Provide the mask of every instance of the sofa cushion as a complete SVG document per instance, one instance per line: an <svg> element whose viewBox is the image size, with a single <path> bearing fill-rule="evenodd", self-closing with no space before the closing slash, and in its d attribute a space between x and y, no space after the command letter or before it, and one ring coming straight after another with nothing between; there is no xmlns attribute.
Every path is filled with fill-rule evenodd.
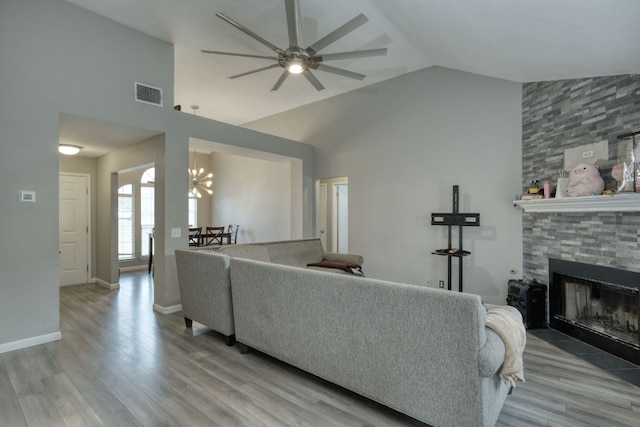
<svg viewBox="0 0 640 427"><path fill-rule="evenodd" d="M322 261L307 264L307 267L322 267L328 269L337 270L352 274L359 275L363 275L361 265L345 261L323 259Z"/></svg>
<svg viewBox="0 0 640 427"><path fill-rule="evenodd" d="M325 252L323 255L323 259L328 260L336 260L348 262L356 264L362 265L364 261L363 256L355 254L343 253Z"/></svg>

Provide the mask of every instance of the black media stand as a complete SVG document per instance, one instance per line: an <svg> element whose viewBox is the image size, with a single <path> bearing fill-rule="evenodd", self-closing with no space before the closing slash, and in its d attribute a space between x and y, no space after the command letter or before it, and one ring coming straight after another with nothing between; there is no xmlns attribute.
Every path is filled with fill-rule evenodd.
<svg viewBox="0 0 640 427"><path fill-rule="evenodd" d="M453 185L453 206L452 213L431 213L431 225L446 225L448 228L448 248L435 250L432 254L448 257L448 290L452 289L451 281L452 279L452 258L458 258L459 274L459 292L463 292L463 264L461 258L472 253L463 250L463 226L480 226L480 213L470 213L464 214L458 213L459 207L459 185ZM457 249L452 248L452 226L458 226L459 245Z"/></svg>

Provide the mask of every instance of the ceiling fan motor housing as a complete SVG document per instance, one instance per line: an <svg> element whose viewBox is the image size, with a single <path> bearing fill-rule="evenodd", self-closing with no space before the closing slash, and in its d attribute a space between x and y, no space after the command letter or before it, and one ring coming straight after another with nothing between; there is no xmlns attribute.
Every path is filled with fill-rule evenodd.
<svg viewBox="0 0 640 427"><path fill-rule="evenodd" d="M310 64L312 61L311 57L303 50L297 47L291 47L284 52L285 53L279 55L278 63L284 68L290 72L294 74L298 74L308 69Z"/></svg>

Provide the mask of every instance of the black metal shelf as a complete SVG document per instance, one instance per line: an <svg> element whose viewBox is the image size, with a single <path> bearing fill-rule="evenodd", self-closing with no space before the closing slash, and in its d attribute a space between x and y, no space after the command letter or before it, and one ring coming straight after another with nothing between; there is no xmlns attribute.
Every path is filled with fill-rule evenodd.
<svg viewBox="0 0 640 427"><path fill-rule="evenodd" d="M460 257L467 256L471 254L471 252L462 250L455 249L451 248L452 249L438 249L431 253L435 255L445 256L456 257Z"/></svg>
<svg viewBox="0 0 640 427"><path fill-rule="evenodd" d="M448 247L444 249L437 249L431 254L448 257L448 290L452 290L452 258L458 258L459 276L458 274L459 282L458 287L459 292L463 292L463 266L461 258L470 255L471 252L463 250L463 226L480 226L480 213L470 213L462 214L458 212L459 200L459 185L453 185L453 212L449 213L431 213L431 225L444 226L448 226ZM458 226L459 243L457 248L452 248L452 226Z"/></svg>

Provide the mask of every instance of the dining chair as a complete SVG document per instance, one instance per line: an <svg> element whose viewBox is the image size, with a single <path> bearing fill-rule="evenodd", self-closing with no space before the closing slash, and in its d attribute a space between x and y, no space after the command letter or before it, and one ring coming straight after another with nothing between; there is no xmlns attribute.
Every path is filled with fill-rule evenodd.
<svg viewBox="0 0 640 427"><path fill-rule="evenodd" d="M200 246L201 241L202 227L190 227L189 230L189 246Z"/></svg>
<svg viewBox="0 0 640 427"><path fill-rule="evenodd" d="M212 245L216 244L223 245L223 235L225 227L223 226L217 227L211 226L207 226L206 228L205 241L205 245Z"/></svg>
<svg viewBox="0 0 640 427"><path fill-rule="evenodd" d="M227 231L230 235L229 239L229 243L234 244L236 244L237 240L237 236L239 227L239 225L237 225L229 224L228 227Z"/></svg>

